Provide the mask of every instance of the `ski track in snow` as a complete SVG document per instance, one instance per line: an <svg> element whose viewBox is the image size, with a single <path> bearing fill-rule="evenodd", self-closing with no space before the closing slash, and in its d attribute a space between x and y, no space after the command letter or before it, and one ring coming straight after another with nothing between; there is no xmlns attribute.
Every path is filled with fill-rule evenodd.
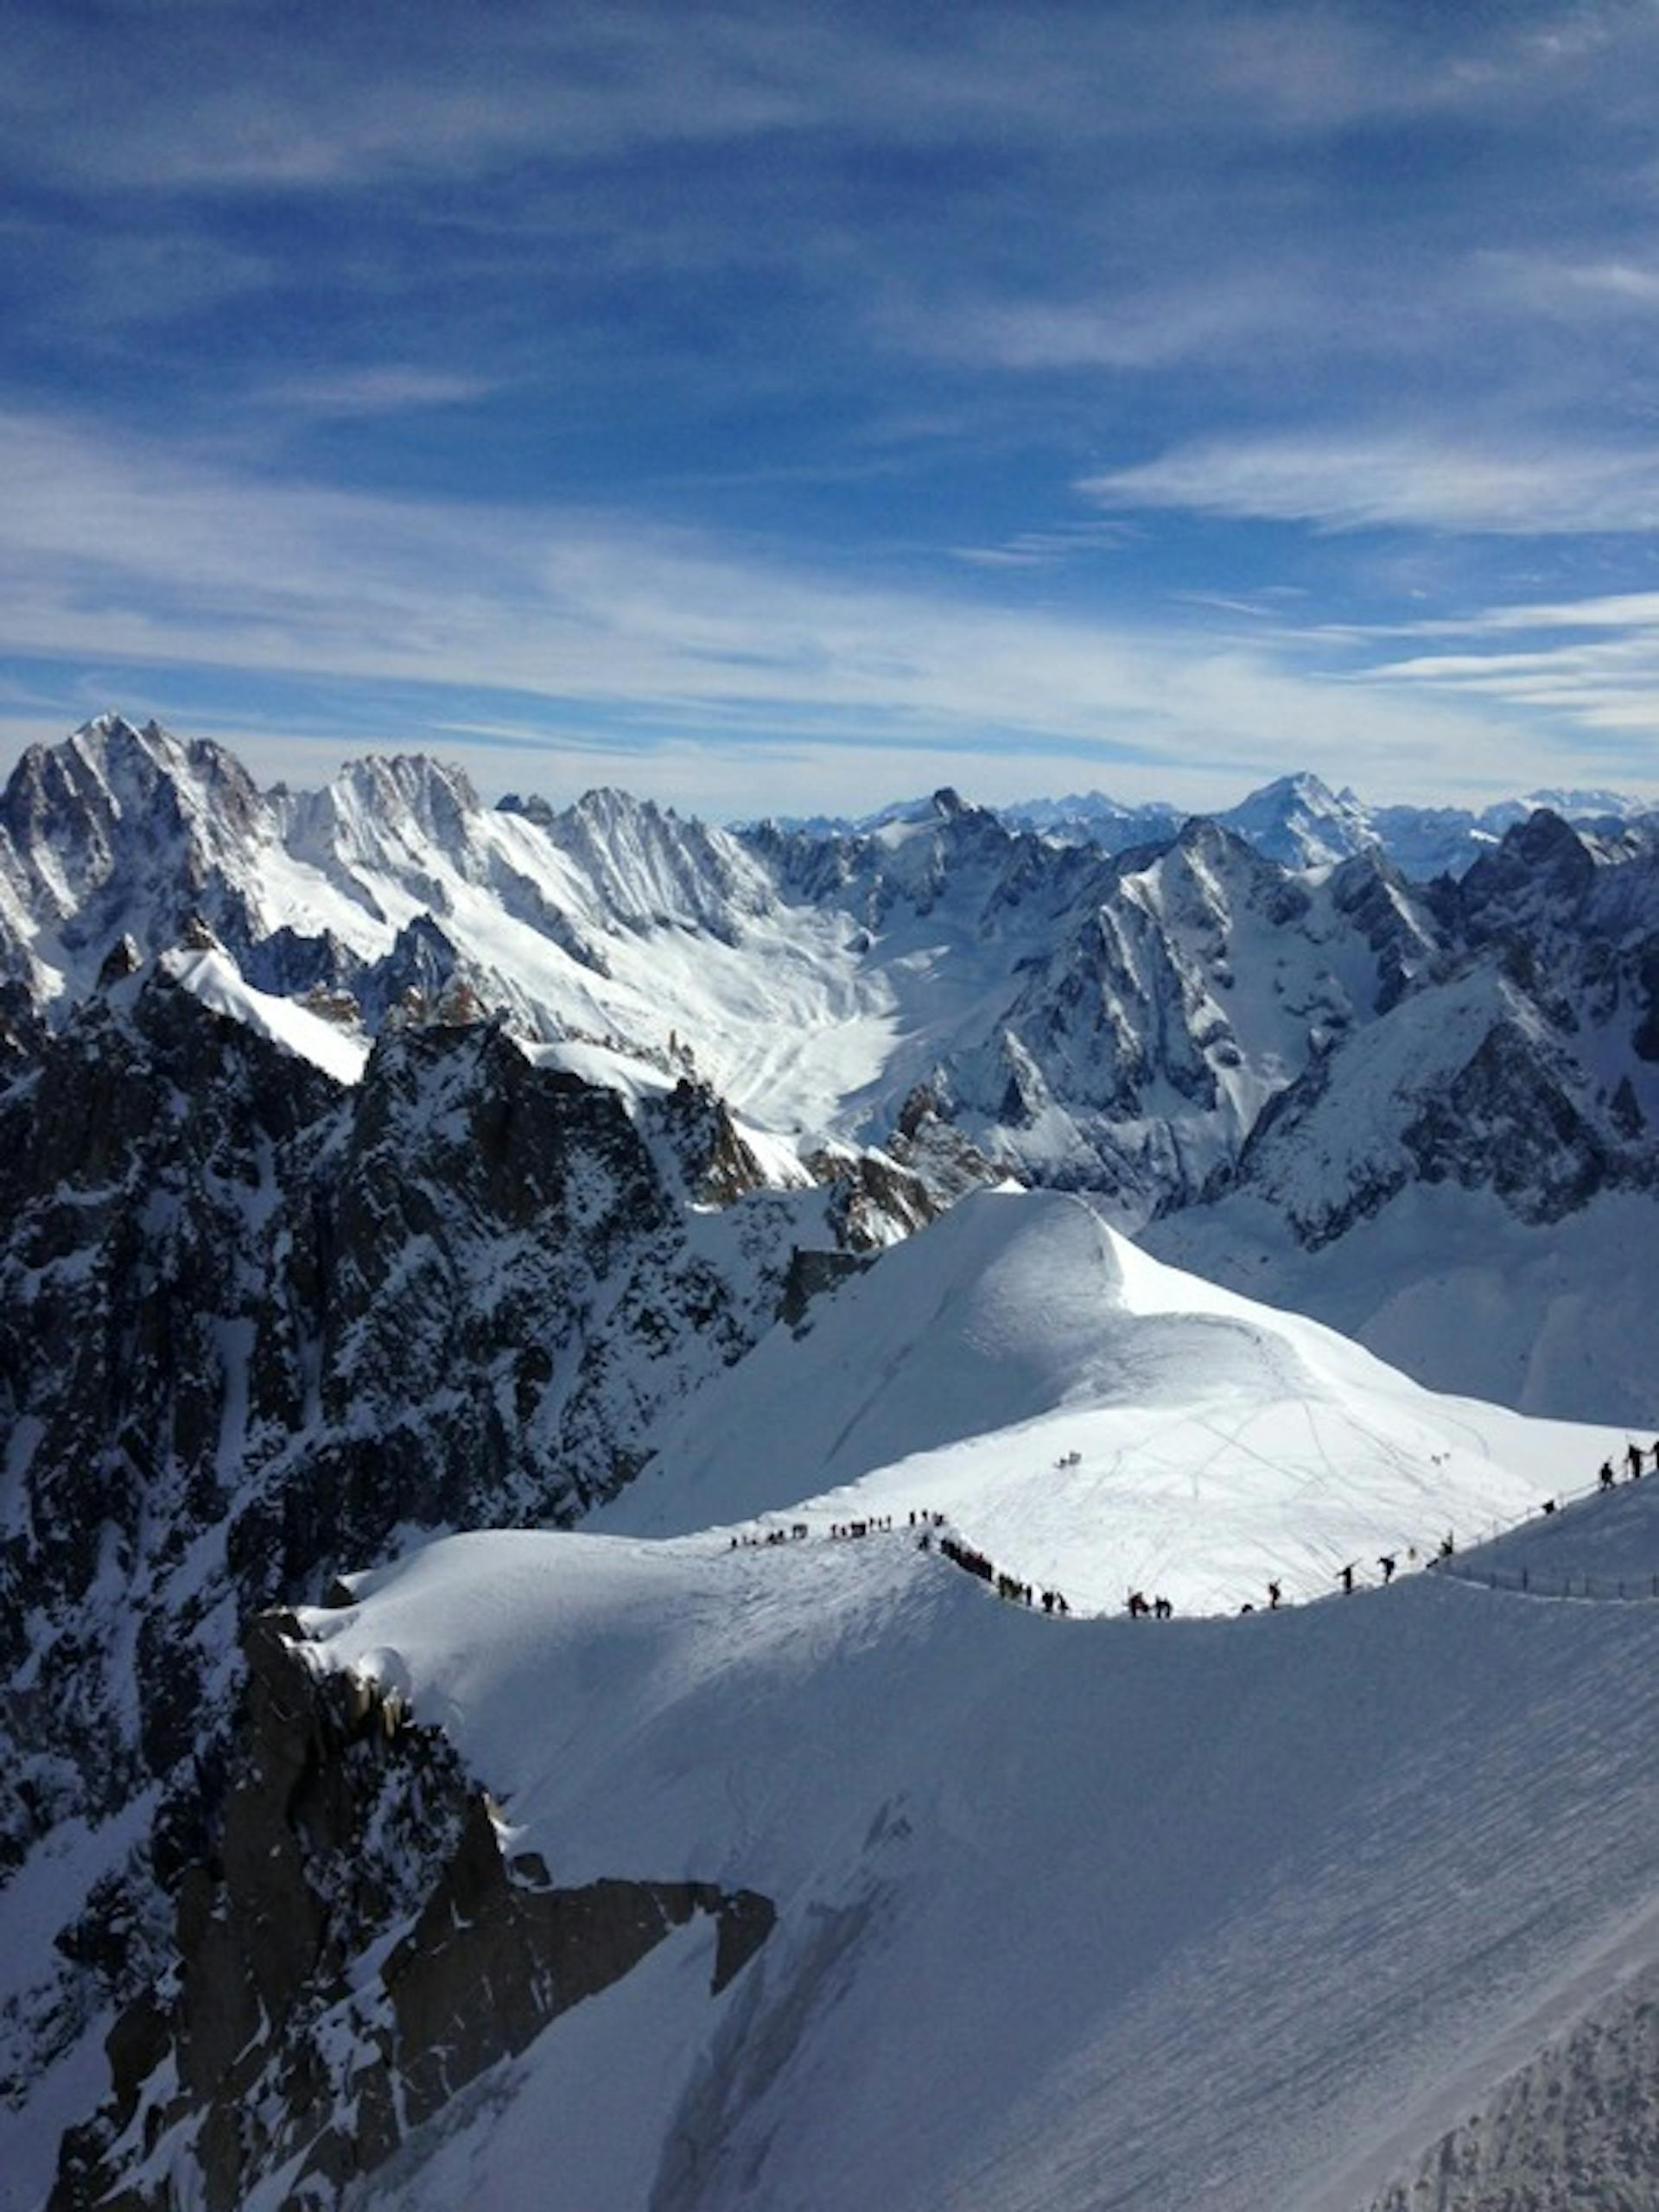
<svg viewBox="0 0 1659 2212"><path fill-rule="evenodd" d="M966 1540L1021 1580L1058 1588L1082 1610L1116 1611L1136 1587L1167 1594L1183 1613L1262 1604L1270 1579L1294 1599L1325 1595L1345 1562L1373 1580L1380 1555L1430 1557L1449 1529L1462 1546L1589 1481L1604 1455L1623 1452L1624 1432L1541 1421L1422 1390L1330 1331L1166 1268L1114 1232L1085 1199L1041 1193L976 1193L810 1313L797 1335L781 1328L661 1425L656 1461L588 1525L620 1533L683 1535L709 1527L742 1531L799 1518L817 1530L833 1523L924 1509L946 1512Z"/></svg>

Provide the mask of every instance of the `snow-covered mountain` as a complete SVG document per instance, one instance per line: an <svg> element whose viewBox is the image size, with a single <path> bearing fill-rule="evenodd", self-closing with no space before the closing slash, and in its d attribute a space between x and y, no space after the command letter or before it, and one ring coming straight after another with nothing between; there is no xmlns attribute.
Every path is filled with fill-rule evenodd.
<svg viewBox="0 0 1659 2212"><path fill-rule="evenodd" d="M1437 900L1438 919L1465 952L1437 989L1407 995L1276 1094L1198 1205L1148 1226L1147 1242L1166 1258L1319 1315L1433 1384L1472 1389L1530 1409L1646 1420L1653 1405L1654 1346L1645 1255L1654 1223L1656 1128L1659 1128L1659 934L1655 931L1654 847L1640 833L1595 837L1542 813L1511 828L1498 848Z"/></svg>
<svg viewBox="0 0 1659 2212"><path fill-rule="evenodd" d="M1164 1267L1114 1231L1096 1205L1071 1193L978 1192L817 1309L804 1332L773 1331L754 1352L664 1416L650 1465L588 1520L600 1531L680 1537L706 1527L802 1519L815 1529L929 1505L1023 1583L1060 1586L1083 1611L1115 1612L1130 1589L1162 1592L1182 1612L1233 1612L1278 1582L1287 1599L1323 1597L1345 1562L1372 1580L1378 1554L1430 1558L1448 1529L1463 1540L1534 1509L1575 1467L1581 1484L1625 1433L1535 1420L1425 1391L1335 1332ZM882 1347L874 1372L859 1347Z"/></svg>
<svg viewBox="0 0 1659 2212"><path fill-rule="evenodd" d="M1316 775L1304 772L1277 779L1211 817L1268 856L1295 869L1322 866L1371 849L1379 851L1408 880L1425 882L1445 874L1459 875L1498 843L1507 830L1541 809L1577 825L1603 831L1654 816L1655 802L1599 790L1544 790L1480 808L1369 805L1349 788L1335 793ZM1115 852L1168 836L1179 827L1185 810L1156 801L1129 807L1097 792L1005 805L999 812L1010 823Z"/></svg>
<svg viewBox="0 0 1659 2212"><path fill-rule="evenodd" d="M458 772L413 759L359 760L321 793L258 792L226 754L107 718L21 762L0 804L0 950L12 1002L0 1071L28 1056L23 1039L82 1000L120 937L154 956L198 920L217 933L251 988L326 1010L365 1040L389 1020L491 1010L528 1040L600 1043L660 1066L691 1065L780 1160L874 1146L912 1167L943 1202L989 1173L1103 1192L1131 1229L1247 1192L1270 1208L1274 1235L1261 1236L1235 1205L1171 1230L1172 1249L1278 1296L1307 1296L1325 1319L1369 1327L1351 1277L1375 1280L1375 1263L1301 1263L1428 1185L1494 1193L1493 1268L1512 1267L1510 1227L1571 1220L1569 1297L1592 1294L1605 1201L1659 1184L1659 839L1638 820L1586 831L1545 811L1521 817L1457 880L1414 884L1364 833L1354 802L1305 776L1283 779L1235 811L1254 843L1222 822L1195 822L1116 855L1023 830L945 791L852 833L712 830L616 792L594 792L562 813L531 798L485 808ZM1560 1363L1511 1359L1480 1366L1482 1384L1543 1408L1643 1413L1627 1381L1607 1404L1564 1385ZM1459 1341L1438 1325L1375 1340L1422 1376L1457 1382L1440 1356ZM1421 1128L1429 1065L1447 1096L1479 1103L1479 1120L1429 1142ZM1638 1371L1627 1308L1617 1300L1605 1381ZM1440 1265L1433 1236L1414 1241L1425 1281ZM1325 1196L1296 1195L1317 1170Z"/></svg>
<svg viewBox="0 0 1659 2212"><path fill-rule="evenodd" d="M252 988L200 925L190 944L148 963L130 951L0 1094L0 1406L5 1425L0 1513L0 1864L29 1936L0 1942L0 2082L9 2095L77 2048L102 2007L127 1993L166 1934L160 1898L206 1846L234 1709L238 1624L260 1606L315 1593L331 1573L432 1528L571 1518L639 1465L656 1413L728 1363L868 1249L926 1217L921 1190L892 1163L820 1160L815 1178L779 1144L745 1133L682 1064L639 1062L594 1044L524 1044L476 1017L389 1024L371 1051L353 1025Z"/></svg>
<svg viewBox="0 0 1659 2212"><path fill-rule="evenodd" d="M1035 799L1006 804L997 810L1001 818L1014 827L1031 829L1062 841L1092 844L1111 854L1164 842L1179 830L1188 811L1164 802L1126 803L1098 791L1070 794L1057 799Z"/></svg>
<svg viewBox="0 0 1659 2212"><path fill-rule="evenodd" d="M1624 1977L1653 1967L1659 1798L1649 1742L1659 1605L1522 1599L1484 1587L1491 1551L1414 1573L1407 1544L1538 1504L1565 1467L1583 1481L1623 1439L1433 1398L1325 1332L1159 1268L1075 1198L981 1193L843 1287L801 1335L781 1328L664 1436L680 1468L611 1509L684 1527L677 1536L482 1533L423 1547L255 1631L252 1695L220 1853L187 1891L179 1971L122 2017L111 2101L67 2145L54 2201L439 2207L464 2194L588 2208L1035 2205L1330 2212L1380 2194L1564 2037L1614 2020ZM1635 1586L1659 1569L1659 1488L1645 1482L1551 1516L1549 1563L1557 1578L1584 1553ZM1637 2203L1652 2116L1594 2138L1602 2204ZM1125 1618L1124 1577L1179 1594L1173 1621Z"/></svg>
<svg viewBox="0 0 1659 2212"><path fill-rule="evenodd" d="M1659 843L1643 823L1522 814L1459 879L1418 885L1311 779L1274 785L1245 827L1172 819L1117 853L1020 828L947 791L849 830L719 831L617 792L486 807L458 771L412 757L359 760L320 792L262 791L222 750L106 717L18 764L0 806L0 2205L35 2207L70 2122L56 2204L157 2203L446 2202L474 2184L513 2202L579 2080L591 2132L568 2158L573 2205L733 2203L746 2174L771 2202L1101 2202L1107 2152L1186 2204L1241 2118L1148 2029L1147 1993L1182 1995L1207 2081L1249 2044L1240 2017L1191 1993L1291 1926L1280 1867L1342 1953L1337 1854L1376 1832L1399 1863L1356 1907L1394 1929L1412 1882L1446 1879L1516 1802L1548 1843L1554 1787L1583 1798L1592 1754L1551 1746L1548 1787L1524 1781L1522 1738L1555 1708L1497 1688L1509 1667L1638 1681L1645 1630L1471 1629L1454 1590L1388 1592L1408 1634L1294 1625L1294 1647L1208 1643L1257 1625L1183 1617L1315 1595L1587 1482L1624 1432L1522 1416L1650 1421L1654 1344L1643 1274L1659 1185ZM1352 2171L1378 2190L1494 2088L1552 1980L1603 1942L1649 1861L1627 1851L1610 1888L1555 1881L1561 1942L1541 1942L1506 1864L1421 2020L1357 2018L1332 1984L1308 2016L1401 2126ZM1519 1732L1461 1816L1421 1834L1344 1745L1367 1681L1394 1772L1438 1793L1496 1728ZM916 2101L842 2045L836 2012L875 2050L897 1987L940 1988L961 2026L926 2023L927 2117L912 2157L892 2147ZM1292 2094L1252 2144L1249 2203L1314 2203L1316 2098ZM1091 1855L1119 1770L1147 1777L1154 1741L1195 1745L1174 1809L1116 1830L1106 1891ZM1117 1927L1120 1895L1145 1944L1079 1997L1059 1956L1065 1926ZM860 2149L848 2176L779 2117L843 2075ZM1342 1783L1320 1845L1283 1701L1312 1666L1335 1688L1290 1709ZM1168 1683L1105 1622L1134 1587L1175 1602ZM918 1510L1034 1600L999 1611L973 1574L909 1544ZM1591 1884L1646 1801L1615 1728L1610 1820L1580 1869ZM1256 1758L1288 1810L1251 1795L1251 1847L1224 1880L1224 1801ZM947 1923L1015 1897L971 1973L948 1972ZM423 1551L435 1532L592 1518L614 1537L479 1538ZM973 2054L1007 2001L1025 2023L999 2101ZM1131 2135L1130 2052L1165 2050L1144 2154ZM1469 2105L1442 2112L1440 2059L1478 2018ZM1419 1742L1429 1683L1465 1669L1445 1749ZM1083 1741L1125 1658L1144 1710ZM1294 2073L1313 2048L1285 2007L1261 2063ZM1249 1684L1235 1736L1210 1711L1232 1681ZM1510 1945L1529 1962L1503 1987L1479 1963Z"/></svg>

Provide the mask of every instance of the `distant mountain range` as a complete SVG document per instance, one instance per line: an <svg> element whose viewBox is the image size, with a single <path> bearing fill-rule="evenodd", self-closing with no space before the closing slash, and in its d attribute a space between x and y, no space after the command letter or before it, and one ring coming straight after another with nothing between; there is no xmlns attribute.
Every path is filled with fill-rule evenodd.
<svg viewBox="0 0 1659 2212"><path fill-rule="evenodd" d="M1318 776L1305 772L1276 779L1236 804L1208 816L1270 859L1295 870L1327 866L1368 849L1381 851L1408 879L1426 881L1443 874L1459 875L1516 823L1541 808L1576 825L1605 832L1659 811L1659 803L1598 790L1542 790L1476 810L1457 807L1369 806L1349 788L1334 793ZM1162 801L1125 804L1096 791L1007 804L992 810L1007 824L1116 854L1169 839L1191 812ZM818 817L792 818L779 826L818 837L864 835L925 815L931 800L902 801L862 818Z"/></svg>

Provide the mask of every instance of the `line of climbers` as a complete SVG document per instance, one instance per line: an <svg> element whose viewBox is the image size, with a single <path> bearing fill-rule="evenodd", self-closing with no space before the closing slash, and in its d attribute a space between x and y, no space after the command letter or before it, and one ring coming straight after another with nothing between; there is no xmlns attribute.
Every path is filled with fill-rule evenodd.
<svg viewBox="0 0 1659 2212"><path fill-rule="evenodd" d="M1033 1605L1038 1599L1033 1586L999 1569L982 1554L947 1534L938 1537L938 1548L943 1556L995 1589L1007 1601ZM788 1528L731 1536L730 1548L769 1547L807 1539L810 1525L797 1522ZM1130 1592L1125 1605L1130 1618L1172 1618L1175 1609L1168 1598ZM892 1515L830 1524L831 1539L857 1539L893 1529ZM934 1531L947 1528L945 1515L925 1509L908 1512L908 1527L921 1529L920 1548L931 1549ZM1656 1473L1659 1473L1659 1439L1649 1448L1630 1440L1624 1455L1628 1482L1639 1480L1650 1448ZM1039 1595L1043 1611L1050 1615L1068 1616L1071 1609L1060 1592L1044 1589ZM1398 1554L1378 1554L1376 1564L1383 1586L1391 1581L1399 1566ZM1354 1592L1357 1565L1351 1561L1335 1572L1344 1595ZM1603 1493L1614 1486L1617 1478L1611 1456L1599 1470L1598 1490ZM1281 1583L1275 1580L1267 1582L1267 1611L1280 1610L1283 1597ZM1455 1554L1454 1537L1449 1530L1440 1541L1437 1557L1443 1560ZM1060 1469L1078 1464L1082 1455L1075 1450L1054 1462ZM1542 1502L1541 1511L1546 1516L1558 1510L1558 1499L1552 1497ZM1414 1544L1406 1550L1408 1567L1421 1564ZM1239 1608L1241 1614L1253 1614L1255 1606L1247 1600Z"/></svg>
<svg viewBox="0 0 1659 2212"><path fill-rule="evenodd" d="M811 1535L809 1523L797 1522L785 1528L779 1527L769 1530L733 1533L729 1541L730 1549L766 1548L805 1540ZM892 1514L831 1524L828 1533L832 1539L860 1539L874 1534L891 1531L894 1524ZM946 1524L946 1516L926 1510L909 1512L908 1525L912 1528L944 1528Z"/></svg>
<svg viewBox="0 0 1659 2212"><path fill-rule="evenodd" d="M1640 1480L1644 1459L1651 1450L1655 1472L1659 1472L1659 1439L1649 1448L1630 1440L1624 1456L1628 1482ZM1611 1456L1602 1462L1598 1477L1598 1494L1613 1489L1617 1478ZM1383 1586L1391 1581L1398 1566L1398 1554L1382 1554L1376 1560ZM1356 1566L1351 1562L1336 1572L1344 1594L1351 1594L1355 1586ZM1453 1535L1449 1530L1439 1543L1437 1557L1442 1560L1454 1556L1455 1548ZM1553 1516L1562 1502L1554 1496L1542 1501L1540 1510L1543 1516ZM1279 1602L1279 1585L1269 1584L1269 1608L1274 1609ZM1408 1562L1414 1567L1420 1563L1414 1545L1408 1549ZM1254 1610L1247 1605L1242 1611Z"/></svg>
<svg viewBox="0 0 1659 2212"><path fill-rule="evenodd" d="M995 1588L998 1595L1008 1601L1031 1606L1039 1600L1033 1586L995 1568L992 1561L983 1554L948 1535L940 1536L938 1548L941 1554L963 1569ZM1071 1610L1061 1592L1046 1589L1039 1595L1043 1611L1049 1615L1066 1616ZM925 1532L920 1540L921 1549L931 1548L931 1535Z"/></svg>

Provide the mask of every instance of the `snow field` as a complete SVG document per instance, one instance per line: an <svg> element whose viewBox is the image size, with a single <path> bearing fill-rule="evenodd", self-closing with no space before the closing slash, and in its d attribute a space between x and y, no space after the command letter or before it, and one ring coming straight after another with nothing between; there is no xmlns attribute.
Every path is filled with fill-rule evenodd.
<svg viewBox="0 0 1659 2212"><path fill-rule="evenodd" d="M977 1192L810 1312L804 1332L776 1328L741 1366L716 1378L661 1427L655 1461L588 1525L619 1533L674 1535L804 1521L812 1528L925 1509L944 1513L965 1540L1021 1580L1060 1589L1076 1610L1116 1611L1132 1589L1167 1596L1181 1612L1234 1612L1278 1581L1287 1601L1332 1594L1344 1564L1374 1581L1384 1554L1405 1567L1431 1557L1448 1529L1464 1544L1589 1480L1605 1455L1624 1450L1624 1432L1523 1419L1498 1408L1429 1394L1332 1332L1166 1268L1110 1229L1088 1200L1059 1193Z"/></svg>
<svg viewBox="0 0 1659 2212"><path fill-rule="evenodd" d="M885 2206L1335 2208L1389 2182L1403 2156L1459 2118L1548 2031L1567 1984L1598 1987L1659 1943L1648 1909L1659 1871L1659 1779L1650 1753L1659 1608L1513 1599L1424 1576L1345 1601L1241 1620L1053 1623L1006 1604L898 1530L889 1536L735 1549L707 1535L663 1542L522 1532L453 1538L356 1580L355 1606L306 1616L319 1663L402 1674L419 1718L439 1720L503 1802L515 1847L543 1850L558 1880L633 1874L749 1883L775 1899L779 1929L720 2007L683 1986L677 2054L651 2046L663 2203ZM585 2141L579 2160L537 2168L567 2137L566 2096L614 2030L586 2005L552 2027L500 2088L514 2120L463 2128L444 2155L505 2201L566 2203L594 2212L640 2202L639 2139ZM435 2205L423 2177L394 2201ZM681 2082L671 2121L657 2069ZM1659 1484L1630 1509L1659 1515Z"/></svg>
<svg viewBox="0 0 1659 2212"><path fill-rule="evenodd" d="M678 1954L560 2020L362 2193L365 2206L447 2204L459 2188L596 2212L647 2203L691 2212L758 2201L818 2212L855 2207L1338 2212L1377 2192L1659 1948L1659 1774L1650 1755L1659 1607L1513 1598L1433 1573L1249 1618L1185 1618L1279 1562L1287 1598L1332 1594L1332 1560L1408 1510L1474 1521L1586 1480L1624 1437L1433 1397L1325 1329L1179 1274L1116 1236L1088 1204L1050 1193L974 1196L702 1393L664 1437L662 1463L597 1519L660 1534L463 1535L354 1579L353 1606L304 1616L315 1661L397 1682L502 1802L508 1847L540 1850L559 1881L677 1876L760 1888L779 1910L773 1937L717 2004ZM1659 1480L1550 1516L1494 1548L1659 1567ZM1006 1601L918 1540L910 1510L942 1513L1001 1567L1071 1599L1068 1622ZM643 2093L620 2133L569 2124L570 2102L638 2037ZM1176 1598L1173 1624L1121 1618L1125 1574ZM831 1525L892 1516L892 1529L835 1541ZM746 1541L804 1522L805 1540Z"/></svg>
<svg viewBox="0 0 1659 2212"><path fill-rule="evenodd" d="M1548 1408L1570 1421L1630 1420L1643 1434L1659 1424L1651 1285L1652 1201L1641 1194L1607 1191L1582 1212L1537 1230L1520 1224L1492 1193L1441 1185L1408 1188L1335 1242L1311 1252L1294 1243L1277 1208L1243 1192L1159 1220L1141 1233L1146 1246L1166 1262L1245 1293L1270 1281L1275 1300L1331 1325L1432 1389L1468 1391L1530 1414Z"/></svg>

